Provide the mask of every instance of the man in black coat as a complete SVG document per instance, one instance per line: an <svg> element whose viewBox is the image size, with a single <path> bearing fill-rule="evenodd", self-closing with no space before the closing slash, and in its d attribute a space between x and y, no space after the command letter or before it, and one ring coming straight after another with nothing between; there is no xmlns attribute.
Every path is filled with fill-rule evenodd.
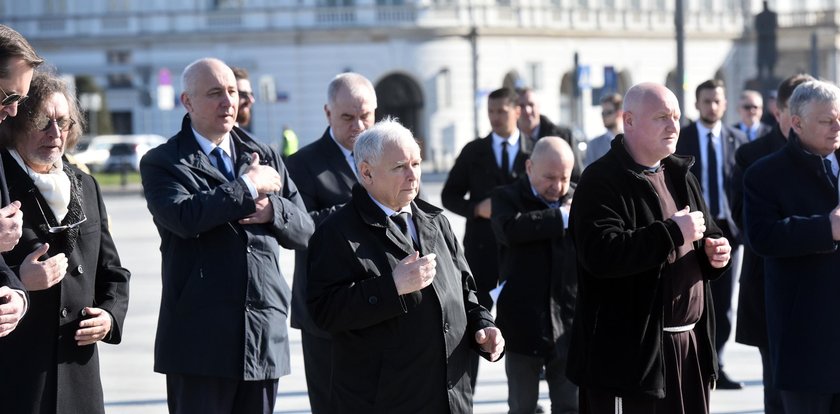
<svg viewBox="0 0 840 414"><path fill-rule="evenodd" d="M740 131L726 125L722 121L726 108L725 90L720 80L707 80L696 87L696 107L700 113L700 119L681 130L676 154L694 156L694 162L690 171L699 179L705 200L717 225L735 249L739 246L739 231L733 219L727 198L731 190L731 180L736 148L747 142L746 136ZM731 268L711 284L716 318L715 345L719 358L731 332L731 309L734 286L733 273L736 270ZM731 380L725 373L720 365L717 389L741 389L743 384Z"/></svg>
<svg viewBox="0 0 840 414"><path fill-rule="evenodd" d="M171 413L273 413L279 377L290 373L289 344L286 322L291 293L280 270L278 254L280 247L296 249L305 247L315 227L278 154L234 125L239 98L233 72L219 59L205 58L189 64L183 72L184 86L181 101L187 111L180 132L164 144L149 151L141 160L140 169L147 204L161 237L162 267L162 297L155 344L155 371L166 374L168 404Z"/></svg>
<svg viewBox="0 0 840 414"><path fill-rule="evenodd" d="M567 231L569 208L572 197L570 182L574 156L567 142L558 137L545 137L535 144L531 157L526 163L527 174L512 184L497 188L492 194L493 210L491 217L494 232L503 250L501 267L504 284L498 299L497 324L505 334L506 342L505 368L507 377L509 413L533 414L536 410L539 390L540 370L544 368L552 404L551 413L578 413L577 387L566 378L566 361L577 287L576 260L571 238Z"/></svg>
<svg viewBox="0 0 840 414"><path fill-rule="evenodd" d="M522 135L516 125L520 113L516 94L513 90L503 88L491 92L488 98L488 110L492 131L487 137L470 142L461 150L443 186L441 197L443 206L453 212L466 218L466 228L464 238L464 254L475 278L479 301L486 309L491 309L494 304L488 293L497 286L499 278L498 247L490 224L491 210L491 191L498 186L509 184L525 174L525 163L532 147L529 140Z"/></svg>
<svg viewBox="0 0 840 414"><path fill-rule="evenodd" d="M517 123L518 128L530 141L531 148L540 139L547 136L555 136L563 138L571 147L574 155L574 165L571 178L573 183L578 183L580 176L580 172L583 165L581 156L572 130L566 127L556 125L547 117L541 114L540 106L535 93L531 88L526 87L517 90L520 113Z"/></svg>
<svg viewBox="0 0 840 414"><path fill-rule="evenodd" d="M764 405L765 414L783 414L784 410L779 392L772 384L772 365L768 346L765 302L764 261L747 242L744 245L737 313L735 340L740 343L757 347L760 353L763 367ZM733 171L731 205L733 218L739 228L743 228L743 177L746 170L753 164L760 159L774 153L786 145L791 123L791 115L787 103L795 88L800 84L813 79L810 75L799 74L788 78L780 83L777 93L776 116L778 122L769 133L738 148L735 155L736 163Z"/></svg>
<svg viewBox="0 0 840 414"><path fill-rule="evenodd" d="M352 151L357 135L373 125L377 101L374 88L368 79L356 73L344 73L335 77L328 87L328 100L324 109L329 126L321 138L290 156L287 161L290 176L296 184L310 216L317 227L331 214L350 200L353 186L357 183ZM313 414L328 412L329 392L332 347L330 335L316 326L311 317L306 306L306 268L307 250L296 250L292 302L291 326L300 329L309 400Z"/></svg>
<svg viewBox="0 0 840 414"><path fill-rule="evenodd" d="M3 95L0 100L0 123L8 116L12 117L16 116L19 103L26 97L34 71L43 62L25 38L16 31L5 25L0 25L0 91ZM0 337L4 337L13 331L27 310L27 294L23 285L18 277L0 256ZM0 225L0 252L7 252L14 248L22 234L22 214L19 210L21 204L17 201L11 202L9 195L7 181L3 169L3 165L0 161Z"/></svg>
<svg viewBox="0 0 840 414"><path fill-rule="evenodd" d="M836 351L840 348L840 301L836 300L840 287L838 272L840 265L840 209L838 205L838 180L840 149L840 88L828 82L810 81L798 85L788 101L791 128L785 147L755 162L744 175L744 224L749 245L764 258L767 329L774 387L779 388L785 413L836 414L840 405L840 360Z"/></svg>
<svg viewBox="0 0 840 414"><path fill-rule="evenodd" d="M314 320L322 328L333 334L333 363L330 405L334 413L472 413L472 388L470 384L468 355L475 350L491 361L499 360L504 349L504 340L491 315L476 299L474 282L449 224L441 210L416 198L420 181L420 150L410 131L388 118L360 135L354 147L360 182L354 189L351 201L329 217L318 227L309 244L308 303Z"/></svg>
<svg viewBox="0 0 840 414"><path fill-rule="evenodd" d="M645 83L631 87L624 99L624 134L616 137L609 152L586 169L576 190L571 212L570 229L577 249L579 284L568 363L568 376L580 387L582 412L600 414L622 409L624 413L709 413L709 385L715 378L717 363L713 344L714 318L708 281L720 276L728 265L731 247L711 218L703 200L698 181L690 172L691 158L673 155L678 138L680 113L676 96L662 85Z"/></svg>

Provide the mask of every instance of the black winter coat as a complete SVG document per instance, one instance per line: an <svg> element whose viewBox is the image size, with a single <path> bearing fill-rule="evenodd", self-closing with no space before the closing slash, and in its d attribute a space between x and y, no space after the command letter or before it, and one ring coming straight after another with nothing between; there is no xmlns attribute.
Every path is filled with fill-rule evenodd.
<svg viewBox="0 0 840 414"><path fill-rule="evenodd" d="M0 340L0 355L4 356L0 377L0 401L4 401L3 412L19 414L67 413L104 413L103 393L100 378L97 344L78 347L74 337L80 321L85 317L80 313L85 306L105 309L112 317L112 330L103 343L120 344L129 298L129 271L123 268L109 230L108 217L98 185L93 177L64 162L78 184L72 199L79 203L86 219L76 230L49 234L44 227L46 216L50 221L49 226L58 226L53 213L32 180L7 151L3 149L2 156L11 197L21 201L24 220L22 237L16 247L3 255L9 264L17 268L36 247L45 242L50 243L49 257L64 252L68 259L68 270L61 282L48 289L30 292L30 308L20 324L8 337ZM69 213L62 225L80 221ZM68 248L70 239L76 240L73 249Z"/></svg>
<svg viewBox="0 0 840 414"><path fill-rule="evenodd" d="M665 370L662 347L663 335L663 296L661 274L671 252L685 242L678 225L670 219L663 220L657 193L625 149L623 135L619 135L612 141L610 152L585 169L576 191L571 213L570 227L578 254L578 295L569 356L568 377L579 386L606 390L622 397L643 398L665 398ZM721 236L704 203L697 179L689 171L693 158L671 155L661 161L675 188L673 196L677 206L690 206L691 211L702 211L705 217L707 238ZM697 337L703 375L712 378L716 376L717 360L714 348L714 317L709 283L705 283L705 301L704 312L695 330ZM706 280L717 278L725 269L715 269L709 264L702 239L694 243L701 270Z"/></svg>
<svg viewBox="0 0 840 414"><path fill-rule="evenodd" d="M491 314L476 301L474 281L448 221L440 209L416 198L411 205L422 255L436 254L436 275L431 285L437 317L424 326L410 325L418 292L399 296L391 273L396 264L414 251L396 226L372 200L361 185L355 185L351 202L326 219L318 228L310 241L309 254L308 302L314 322L333 335L333 372L330 402L335 413L427 413L426 400L447 398L451 414L472 413L472 392L468 374L469 352L479 351L473 336L479 329L495 326ZM436 395L417 395L416 389L428 382L439 382L442 388L430 391ZM441 346L430 355L415 351L432 346ZM430 372L442 372L442 378L430 378ZM437 359L446 366L431 366Z"/></svg>
<svg viewBox="0 0 840 414"><path fill-rule="evenodd" d="M527 174L512 184L497 188L492 195L492 225L498 241L502 248L501 261L501 275L505 283L497 303L497 323L505 337L506 349L512 352L534 356L548 356L556 349L567 349L573 317L577 287L576 258L571 236L565 229L561 211L556 208L550 208L533 194ZM573 190L560 201L571 199Z"/></svg>

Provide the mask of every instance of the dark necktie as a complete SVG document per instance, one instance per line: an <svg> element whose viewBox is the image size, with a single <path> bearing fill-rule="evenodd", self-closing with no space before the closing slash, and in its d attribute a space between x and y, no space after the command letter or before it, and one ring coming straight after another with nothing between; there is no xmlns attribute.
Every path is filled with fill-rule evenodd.
<svg viewBox="0 0 840 414"><path fill-rule="evenodd" d="M417 246L412 237L408 226L409 214L408 212L400 212L389 217L395 222L398 227L405 238L405 240L411 242L412 246Z"/></svg>
<svg viewBox="0 0 840 414"><path fill-rule="evenodd" d="M503 140L501 148L501 170L506 181L509 176L509 162L508 147L509 143Z"/></svg>
<svg viewBox="0 0 840 414"><path fill-rule="evenodd" d="M837 176L834 175L831 162L828 158L823 158L823 162L826 173L826 175L832 185L832 187L836 187L837 180Z"/></svg>
<svg viewBox="0 0 840 414"><path fill-rule="evenodd" d="M717 218L720 212L719 207L718 169L716 151L713 139L713 135L710 131L708 134L707 147L707 158L709 206L711 215L713 218Z"/></svg>
<svg viewBox="0 0 840 414"><path fill-rule="evenodd" d="M232 169L228 165L225 160L229 158L225 152L223 151L221 147L215 147L211 153L214 157L216 164L218 170L226 177L228 181L233 181L234 177Z"/></svg>

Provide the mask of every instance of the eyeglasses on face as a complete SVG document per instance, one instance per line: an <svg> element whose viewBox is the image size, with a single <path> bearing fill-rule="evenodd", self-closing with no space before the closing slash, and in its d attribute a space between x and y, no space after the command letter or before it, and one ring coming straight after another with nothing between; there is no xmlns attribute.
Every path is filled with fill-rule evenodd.
<svg viewBox="0 0 840 414"><path fill-rule="evenodd" d="M16 103L20 104L29 97L15 93L8 94L0 87L0 91L5 97L0 101L0 105L5 106L10 106Z"/></svg>
<svg viewBox="0 0 840 414"><path fill-rule="evenodd" d="M53 129L53 124L57 125L59 130L63 132L67 132L72 128L75 123L74 119L68 118L53 119L46 117L41 117L35 120L35 126L36 130L43 132L48 132L52 127Z"/></svg>
<svg viewBox="0 0 840 414"><path fill-rule="evenodd" d="M612 110L603 110L601 113L602 117L606 117L615 114L616 111Z"/></svg>
<svg viewBox="0 0 840 414"><path fill-rule="evenodd" d="M749 111L754 110L760 109L760 107L756 105L752 105L746 104L744 105L742 105L742 109Z"/></svg>
<svg viewBox="0 0 840 414"><path fill-rule="evenodd" d="M247 91L240 91L239 90L238 95L241 100L247 100L249 101L254 99L254 95L253 92Z"/></svg>
<svg viewBox="0 0 840 414"><path fill-rule="evenodd" d="M51 234L55 234L75 228L79 226L87 220L86 214L82 208L82 216L81 220L75 223L70 224L66 225L53 226L49 226L49 222L45 215L44 211L37 196L33 196L44 220L46 230Z"/></svg>

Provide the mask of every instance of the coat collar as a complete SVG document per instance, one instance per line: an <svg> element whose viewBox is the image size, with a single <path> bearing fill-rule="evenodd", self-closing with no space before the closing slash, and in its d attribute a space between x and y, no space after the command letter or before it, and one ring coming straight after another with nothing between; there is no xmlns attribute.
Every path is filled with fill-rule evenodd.
<svg viewBox="0 0 840 414"><path fill-rule="evenodd" d="M611 151L614 152L622 168L627 170L636 175L641 175L644 167L635 162L627 151L623 143L624 139L624 134L620 134L615 137L611 143ZM672 154L661 160L661 164L669 171L678 171L683 177L689 170L694 163L693 157Z"/></svg>
<svg viewBox="0 0 840 414"><path fill-rule="evenodd" d="M212 177L223 183L228 181L221 172L211 164L210 160L200 147L192 130L189 114L186 114L183 119L181 130L175 138L178 142L180 163ZM261 164L269 164L273 162L272 154L262 149L247 132L238 127L234 127L230 132L230 137L234 144L237 153L234 168L237 176L243 174L252 160L251 154L255 152L259 154Z"/></svg>
<svg viewBox="0 0 840 414"><path fill-rule="evenodd" d="M406 241L397 227L373 201L364 187L360 184L356 184L352 190L352 201L363 222L377 231L384 231L386 238L393 244L400 248L407 254L411 254L415 249ZM437 231L434 221L435 217L441 214L442 210L420 199L416 199L410 204L420 246L420 252L424 255L434 251L437 238Z"/></svg>
<svg viewBox="0 0 840 414"><path fill-rule="evenodd" d="M336 142L332 138L330 134L330 128L328 127L317 143L319 147L319 153L329 165L331 170L336 172L342 182L348 190L352 190L357 181L355 174L346 161L344 155Z"/></svg>
<svg viewBox="0 0 840 414"><path fill-rule="evenodd" d="M825 187L836 193L836 191L826 178L825 171L823 164L822 157L818 155L810 153L802 146L800 138L792 128L788 137L787 143L784 149L799 167L806 171L809 176L813 176L825 185ZM840 161L840 148L834 152Z"/></svg>

